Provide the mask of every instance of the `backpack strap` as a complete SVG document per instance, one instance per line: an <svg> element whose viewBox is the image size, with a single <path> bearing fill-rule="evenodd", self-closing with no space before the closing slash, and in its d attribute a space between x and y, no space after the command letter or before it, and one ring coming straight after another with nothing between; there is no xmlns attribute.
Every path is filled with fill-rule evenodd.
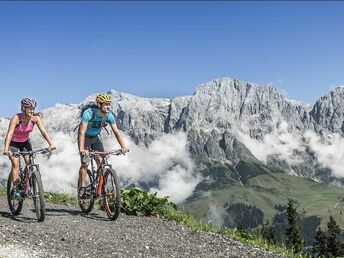
<svg viewBox="0 0 344 258"><path fill-rule="evenodd" d="M92 115L90 121L94 121L96 113L98 108L94 107L92 107Z"/></svg>

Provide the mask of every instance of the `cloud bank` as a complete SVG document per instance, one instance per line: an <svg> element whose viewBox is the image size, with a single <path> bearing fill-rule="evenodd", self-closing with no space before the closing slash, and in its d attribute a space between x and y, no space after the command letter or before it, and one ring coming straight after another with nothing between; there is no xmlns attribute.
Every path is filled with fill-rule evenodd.
<svg viewBox="0 0 344 258"><path fill-rule="evenodd" d="M202 179L194 173L194 164L187 150L187 136L183 133L163 135L155 140L147 147L143 145L135 145L128 137L124 137L130 151L126 156L112 156L109 160L119 175L122 182L128 184L153 183L149 190L151 192L157 192L159 196L169 196L171 201L178 203L181 202L191 195L196 186ZM75 194L76 190L80 160L75 139L75 135L58 132L50 134L57 149L50 157L42 156L37 156L36 161L40 166L45 191L54 191ZM103 135L105 149L118 149L119 146L114 136ZM6 156L0 156L0 167L4 167L3 171L8 171L0 175L1 179L7 179L10 168L10 162ZM46 144L35 128L32 140L34 149L45 147Z"/></svg>
<svg viewBox="0 0 344 258"><path fill-rule="evenodd" d="M282 123L277 124L270 134L265 135L262 141L252 138L247 134L245 134L237 130L234 133L239 140L245 144L245 145L251 152L256 158L266 163L270 155L276 155L285 160L292 165L298 164L303 161L299 156L295 155L294 150L305 151L305 146L302 140L302 136L298 134L290 133L288 130L288 124L284 121L280 122Z"/></svg>

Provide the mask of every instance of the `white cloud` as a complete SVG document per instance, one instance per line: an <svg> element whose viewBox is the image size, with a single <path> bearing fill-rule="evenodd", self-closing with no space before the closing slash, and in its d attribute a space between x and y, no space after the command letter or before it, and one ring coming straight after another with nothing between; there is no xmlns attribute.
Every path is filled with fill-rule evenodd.
<svg viewBox="0 0 344 258"><path fill-rule="evenodd" d="M149 183L157 178L158 186L150 189L150 192L158 192L158 196L169 196L172 201L179 203L191 195L196 186L202 179L193 172L194 168L194 164L187 150L187 138L185 133L177 133L163 135L155 140L147 147L143 145L130 144L130 152L125 159L119 159L113 158L113 164L116 164L116 167L121 177L130 183L143 182Z"/></svg>
<svg viewBox="0 0 344 258"><path fill-rule="evenodd" d="M41 173L44 187L45 191L53 191L69 193L76 193L76 188L78 177L78 172L80 164L80 160L79 156L76 142L73 141L73 137L59 132L51 136L57 149L54 152L49 159L45 156L37 156L36 162L40 164Z"/></svg>
<svg viewBox="0 0 344 258"><path fill-rule="evenodd" d="M210 202L209 205L209 214L211 219L211 223L219 227L223 226L224 224L224 220L226 213L225 209L221 206L218 205L214 202Z"/></svg>
<svg viewBox="0 0 344 258"><path fill-rule="evenodd" d="M176 202L180 202L191 195L197 184L200 182L201 178L193 173L194 164L186 148L187 142L187 136L183 133L163 135L155 140L147 147L143 145L136 145L127 137L124 138L131 152L124 156L112 156L109 160L113 167L117 172L122 180L129 184L133 183L157 181L159 186L150 189L150 192L157 191L159 196L170 196L170 200ZM80 164L80 160L74 134L65 134L61 132L51 133L51 137L57 149L49 158L42 156L37 156L36 161L40 166L45 191L55 191L76 194L76 188ZM103 135L105 149L111 149L120 148L114 136ZM46 144L37 132L32 136L34 149L38 146L44 147ZM5 170L9 171L10 162L6 156L0 156L0 166L8 167ZM1 174L0 178L7 179L8 174Z"/></svg>
<svg viewBox="0 0 344 258"><path fill-rule="evenodd" d="M330 168L335 176L340 177L344 177L344 138L338 134L331 134L323 135L323 138L313 131L308 130L303 135L306 141L307 142L303 142L300 134L295 134L288 132L288 124L285 122L281 122L279 126L276 126L270 134L265 135L262 141L251 138L248 134L241 133L238 129L234 132L238 139L243 142L256 158L266 163L269 156L272 155L278 155L280 159L285 160L290 165L296 165L303 161L302 157L294 154L294 150L304 152L307 145L313 153L314 152L317 161L325 167ZM294 171L286 171L290 173L294 173Z"/></svg>
<svg viewBox="0 0 344 258"><path fill-rule="evenodd" d="M291 165L295 164L299 164L303 160L301 158L294 154L294 150L304 151L305 149L304 145L302 142L300 135L288 132L288 125L284 120L277 125L275 127L270 134L265 135L262 141L257 140L252 138L247 134L243 134L238 129L235 133L240 141L244 143L245 145L251 152L256 158L266 163L269 156L272 155L279 155L281 159L285 159Z"/></svg>
<svg viewBox="0 0 344 258"><path fill-rule="evenodd" d="M324 135L325 138L323 139L313 131L307 131L304 135L308 144L310 148L314 153L319 163L323 165L332 169L334 175L340 177L344 177L344 162L343 164L344 156L344 138L337 134L332 134Z"/></svg>
<svg viewBox="0 0 344 258"><path fill-rule="evenodd" d="M158 192L158 196L168 196L173 201L177 203L184 201L186 197L190 196L197 185L201 181L201 177L193 175L190 171L180 165L176 165L175 167L166 171L163 176L160 177L159 182L159 188L151 188L149 192Z"/></svg>

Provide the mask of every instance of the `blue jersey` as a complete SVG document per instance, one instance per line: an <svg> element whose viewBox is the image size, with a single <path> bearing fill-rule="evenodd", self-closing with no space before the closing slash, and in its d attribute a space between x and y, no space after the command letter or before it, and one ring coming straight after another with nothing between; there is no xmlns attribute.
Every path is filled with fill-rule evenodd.
<svg viewBox="0 0 344 258"><path fill-rule="evenodd" d="M102 117L97 114L98 109L88 108L83 113L81 117L82 124L83 123L88 123L86 133L87 136L89 136L93 137L99 134L104 123L108 123L111 125L115 123L115 118L112 112L109 112Z"/></svg>

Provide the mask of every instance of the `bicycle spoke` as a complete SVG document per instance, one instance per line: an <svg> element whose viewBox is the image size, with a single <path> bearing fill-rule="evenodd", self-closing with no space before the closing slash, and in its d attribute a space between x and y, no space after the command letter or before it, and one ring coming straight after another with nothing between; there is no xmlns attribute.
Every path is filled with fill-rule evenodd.
<svg viewBox="0 0 344 258"><path fill-rule="evenodd" d="M37 218L39 222L44 221L45 217L45 203L43 193L43 187L40 175L41 174L37 171L33 171L31 177L32 193L33 201Z"/></svg>
<svg viewBox="0 0 344 258"><path fill-rule="evenodd" d="M105 177L104 186L104 199L105 209L109 218L114 220L118 218L120 211L121 204L120 203L120 196L119 181L116 172L112 169L107 169L104 176Z"/></svg>

